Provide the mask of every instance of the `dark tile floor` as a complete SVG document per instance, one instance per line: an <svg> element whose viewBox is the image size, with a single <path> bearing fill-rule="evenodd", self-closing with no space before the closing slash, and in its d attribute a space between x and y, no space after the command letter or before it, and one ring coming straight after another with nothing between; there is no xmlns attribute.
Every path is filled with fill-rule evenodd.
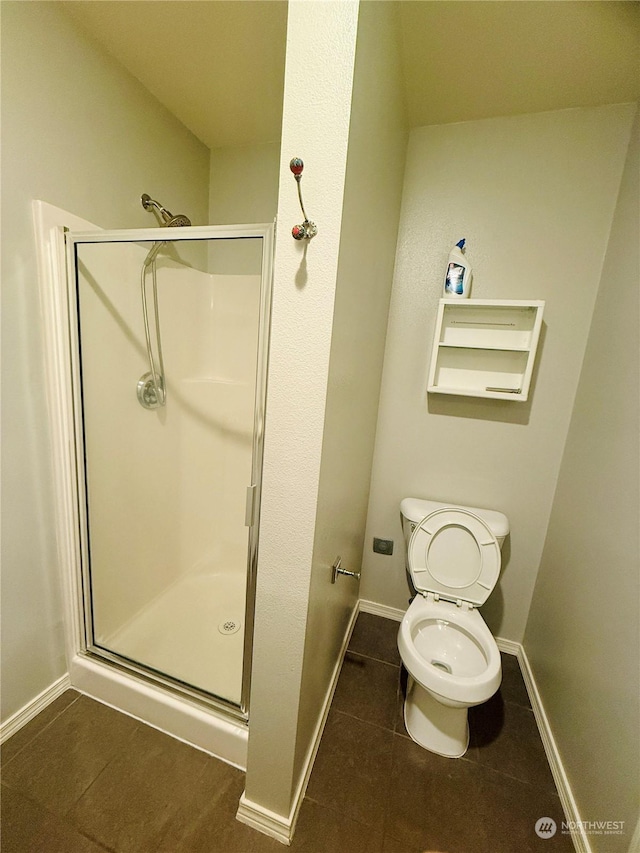
<svg viewBox="0 0 640 853"><path fill-rule="evenodd" d="M570 839L559 832L551 839L540 839L534 832L535 821L543 816L562 821L562 812L515 657L504 656L503 687L491 701L470 713L472 744L465 758L451 761L427 752L408 739L402 717L403 674L396 646L397 623L363 613L357 621L291 847L293 853L519 853L574 850ZM282 853L283 846L234 820L244 781L243 773L70 689L2 746L2 853L266 853Z"/></svg>

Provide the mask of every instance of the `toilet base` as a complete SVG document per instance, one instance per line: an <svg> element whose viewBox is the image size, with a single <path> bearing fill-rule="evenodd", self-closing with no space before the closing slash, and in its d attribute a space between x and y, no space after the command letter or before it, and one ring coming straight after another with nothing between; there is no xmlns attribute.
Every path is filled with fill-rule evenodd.
<svg viewBox="0 0 640 853"><path fill-rule="evenodd" d="M404 705L404 719L408 734L417 744L430 751L447 758L460 758L466 753L469 742L468 707L457 708L444 705L436 699L409 675L407 689L407 695Z"/></svg>

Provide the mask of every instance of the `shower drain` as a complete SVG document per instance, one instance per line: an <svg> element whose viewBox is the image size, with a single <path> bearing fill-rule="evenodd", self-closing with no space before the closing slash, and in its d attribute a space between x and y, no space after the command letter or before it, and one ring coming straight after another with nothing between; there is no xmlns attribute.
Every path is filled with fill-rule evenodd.
<svg viewBox="0 0 640 853"><path fill-rule="evenodd" d="M218 625L218 629L220 633L228 635L236 633L241 627L241 623L233 620L228 620L223 622Z"/></svg>

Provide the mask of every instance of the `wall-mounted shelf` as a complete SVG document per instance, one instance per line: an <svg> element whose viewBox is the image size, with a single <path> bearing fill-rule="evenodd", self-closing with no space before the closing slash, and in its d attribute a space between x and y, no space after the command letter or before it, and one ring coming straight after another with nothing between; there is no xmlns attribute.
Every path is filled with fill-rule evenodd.
<svg viewBox="0 0 640 853"><path fill-rule="evenodd" d="M544 301L440 299L428 383L428 392L436 393L522 401L527 400L542 323Z"/></svg>

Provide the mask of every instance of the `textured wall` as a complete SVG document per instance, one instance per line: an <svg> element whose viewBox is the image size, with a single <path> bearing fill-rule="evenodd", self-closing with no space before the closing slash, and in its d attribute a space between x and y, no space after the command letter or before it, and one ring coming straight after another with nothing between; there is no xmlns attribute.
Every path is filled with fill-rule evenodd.
<svg viewBox="0 0 640 853"><path fill-rule="evenodd" d="M389 3L365 3L360 6L340 251L334 314L308 619L297 752L298 764L303 760L320 715L358 592L358 582L343 577L332 586L330 567L339 554L346 569L357 570L361 567L380 385L400 207L406 140L397 36L396 6Z"/></svg>
<svg viewBox="0 0 640 853"><path fill-rule="evenodd" d="M54 2L9 2L2 4L2 68L3 408L3 637L3 719L18 710L65 672L63 627L60 603L49 436L47 431L42 340L31 205L32 199L41 199L104 227L134 227L154 224L139 202L143 191L155 195L171 209L188 213L197 225L207 221L208 150L146 92L141 85L80 32Z"/></svg>
<svg viewBox="0 0 640 853"><path fill-rule="evenodd" d="M274 143L238 147L220 148L211 150L209 196L209 223L217 225L272 223L277 213L280 157L280 144ZM254 268L253 252L243 253L237 245L217 245L215 254L211 254L210 271L233 274L244 273L250 274Z"/></svg>
<svg viewBox="0 0 640 853"><path fill-rule="evenodd" d="M634 106L617 105L420 128L410 133L396 269L390 311L367 535L396 539L397 548L392 558L365 551L361 597L399 608L406 608L408 593L403 564L398 502L406 495L498 509L510 518L512 532L504 550L501 579L482 611L495 635L521 641L542 550L626 150ZM471 298L546 299L544 327L530 399L525 403L426 395L426 381L436 313L448 251L460 237L467 237L467 257L475 271Z"/></svg>
<svg viewBox="0 0 640 853"><path fill-rule="evenodd" d="M245 798L285 818L289 815L294 779L294 759L318 491L345 174L357 17L357 2L306 2L295 0L289 6L283 128L267 406L251 701L251 723ZM294 155L305 160L303 188L306 211L319 227L319 234L309 245L294 241L289 229L301 220L295 183L287 165ZM312 86L299 85L306 79L315 81Z"/></svg>
<svg viewBox="0 0 640 853"><path fill-rule="evenodd" d="M640 119L636 119L603 270L539 574L534 593L524 643L582 820L625 820L625 836L590 837L593 850L609 853L627 851L638 817L639 788L637 759L640 752L640 603L639 491L640 377L638 359L640 345L639 310L640 253L638 248L640 173Z"/></svg>
<svg viewBox="0 0 640 853"><path fill-rule="evenodd" d="M272 222L276 214L278 198L280 140L275 142L258 145L211 149L210 165L209 206L210 224L265 223Z"/></svg>

